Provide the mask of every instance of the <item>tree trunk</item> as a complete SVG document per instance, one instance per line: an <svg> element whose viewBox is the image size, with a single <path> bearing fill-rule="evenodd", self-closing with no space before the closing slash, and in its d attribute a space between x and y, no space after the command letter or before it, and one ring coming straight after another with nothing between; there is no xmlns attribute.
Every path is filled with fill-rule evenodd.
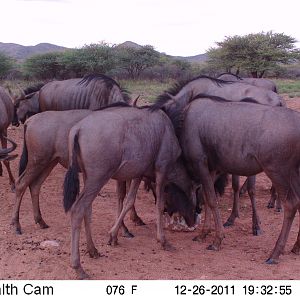
<svg viewBox="0 0 300 300"><path fill-rule="evenodd" d="M251 74L253 78L257 78L258 76L258 72L256 71L251 71Z"/></svg>

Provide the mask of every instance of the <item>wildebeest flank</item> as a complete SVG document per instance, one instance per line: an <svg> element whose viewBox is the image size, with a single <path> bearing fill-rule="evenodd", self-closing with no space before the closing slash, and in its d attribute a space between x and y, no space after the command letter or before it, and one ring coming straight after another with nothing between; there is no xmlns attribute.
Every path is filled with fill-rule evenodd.
<svg viewBox="0 0 300 300"><path fill-rule="evenodd" d="M84 109L95 110L109 105L113 103L122 102L129 103L129 98L128 94L116 81L109 77L101 74L96 75L89 75L82 78L71 79L59 81L53 81L46 84L37 92L32 94L24 99L19 99L16 103L18 117L20 121L24 122L28 115L44 111L53 110L58 111L76 109Z"/></svg>

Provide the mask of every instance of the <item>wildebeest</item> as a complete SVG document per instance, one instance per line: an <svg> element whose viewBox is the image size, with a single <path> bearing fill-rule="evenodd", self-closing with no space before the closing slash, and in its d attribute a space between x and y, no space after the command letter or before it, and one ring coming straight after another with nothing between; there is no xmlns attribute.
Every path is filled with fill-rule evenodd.
<svg viewBox="0 0 300 300"><path fill-rule="evenodd" d="M178 83L173 87L158 97L156 105L163 104L168 100L173 99L168 105L174 102L177 106L177 110L185 107L190 99L200 93L227 98L233 101L241 101L248 98L253 98L257 102L261 104L273 106L285 106L283 99L277 94L271 91L237 81L226 81L206 76L199 76L193 79ZM253 230L253 234L258 235L261 231L259 218L256 210L255 191L255 178L251 178L248 182L248 192L251 200L253 211L253 222L252 226ZM224 225L228 226L232 225L239 214L238 210L239 200L239 178L235 175L233 175L233 182L232 186L234 191L234 199L232 212L228 219Z"/></svg>
<svg viewBox="0 0 300 300"><path fill-rule="evenodd" d="M5 90L4 88L0 87L0 137L2 148L6 148L7 146L7 138L6 140L8 126L13 122L14 116L14 106L11 98ZM9 178L9 182L12 190L14 190L15 181L12 173L10 167L9 160L4 160L3 162L8 172ZM2 165L0 162L0 173L2 176Z"/></svg>
<svg viewBox="0 0 300 300"><path fill-rule="evenodd" d="M118 102L129 102L129 97L127 93L116 81L109 77L101 74L93 74L80 78L57 81L53 81L46 84L37 91L25 96L24 94L18 99L15 102L18 117L21 122L25 122L27 117L39 112L51 110L58 111L76 109L86 109L93 110Z"/></svg>
<svg viewBox="0 0 300 300"><path fill-rule="evenodd" d="M39 204L39 199L40 189L43 183L49 175L53 168L59 163L64 167L68 169L68 151L67 144L69 131L75 124L90 114L91 110L70 110L68 111L49 111L40 113L33 116L27 120L24 126L24 141L23 150L20 161L19 172L19 176L16 182L16 199L11 224L14 228L16 233L21 234L21 226L19 220L19 214L22 197L28 186L29 187L33 206L34 218L35 222L42 228L48 228L48 226L42 217ZM126 193L126 183L117 182L117 192L119 201L123 201ZM141 224L142 220L138 216L134 209L131 215L131 219L137 224ZM124 236L132 236L125 226L122 228Z"/></svg>
<svg viewBox="0 0 300 300"><path fill-rule="evenodd" d="M248 103L229 102L195 97L185 109L180 118L181 122L178 131L179 139L188 169L192 172L194 180L202 183L207 202L213 212L216 230L215 239L208 249L219 250L224 236L213 185L213 177L216 172L229 173L246 176L251 176L264 171L271 180L284 206L284 218L281 231L275 246L266 262L270 264L277 263L280 255L284 249L293 220L297 211L300 213L300 190L299 183L300 177L299 173L300 159L300 114L287 108L273 107ZM168 114L172 115L176 123L180 114L173 102L166 110ZM300 254L300 231L295 243L292 252Z"/></svg>
<svg viewBox="0 0 300 300"><path fill-rule="evenodd" d="M111 178L122 181L131 180L131 185L122 210L115 224L110 231L109 243L113 245L117 243L117 232L126 213L134 203L138 187L143 176L149 177L156 182L157 238L164 250L170 247L166 240L162 226L163 198L164 188L167 182L172 182L168 189L175 189L176 193L180 193L181 201L189 202L191 194L191 182L185 169L179 158L181 150L171 122L165 113L161 111L153 112L145 108L125 107L113 107L93 112L73 127L69 135L69 168L65 178L64 189L64 206L66 211L71 211L71 244L71 264L80 278L87 277L80 263L79 242L80 228L83 218L87 219L93 201L98 193L107 181ZM196 222L195 205L191 205L191 210L186 216L186 222L190 227ZM84 187L78 197L79 190L78 170L83 171ZM88 249L95 249L91 236L87 237ZM90 229L85 232L90 233Z"/></svg>
<svg viewBox="0 0 300 300"><path fill-rule="evenodd" d="M230 73L222 73L216 78L221 79L227 81L238 81L242 82L266 89L270 90L276 93L277 93L277 88L275 83L271 80L263 78L257 78L245 77L241 77L237 75Z"/></svg>

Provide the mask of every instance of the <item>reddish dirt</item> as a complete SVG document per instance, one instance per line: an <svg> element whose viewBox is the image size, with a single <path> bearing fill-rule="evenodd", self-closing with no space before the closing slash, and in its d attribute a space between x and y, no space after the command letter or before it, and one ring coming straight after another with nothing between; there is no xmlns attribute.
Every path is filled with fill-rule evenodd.
<svg viewBox="0 0 300 300"><path fill-rule="evenodd" d="M147 225L139 227L132 224L130 220L126 218L126 223L135 237L130 240L119 236L119 245L115 247L107 246L108 232L115 219L116 203L115 184L112 180L103 189L95 201L93 207L93 221L92 225L95 244L103 256L98 259L91 259L85 252L85 235L82 229L80 248L82 264L85 270L90 274L92 279L300 279L300 257L290 252L297 235L299 224L299 216L295 220L288 241L285 254L281 256L279 265L269 265L264 263L275 243L281 228L283 214L266 208L269 197L270 180L263 174L259 174L257 181L257 197L258 209L262 222L263 235L253 236L251 232L251 208L248 196L243 197L241 203L240 217L232 228L225 229L225 237L221 251L212 252L205 249L213 239L213 235L208 236L204 243L193 242L192 238L196 235L199 229L194 232L178 232L166 231L167 238L176 248L176 252L166 252L161 249L155 238L155 231L156 225L154 200L151 194L147 193L141 189L138 194L136 205L139 214ZM23 200L20 219L23 231L23 235L15 235L9 226L14 200L14 194L10 192L6 170L4 168L4 176L0 178L0 203L1 207L0 224L0 279L74 279L75 275L70 266L70 217L64 213L62 205L62 185L65 171L61 166L57 166L42 187L41 195L41 209L45 220L51 228L41 230L39 226L34 224L30 198L27 190ZM232 190L228 187L225 195L221 200L219 205L224 222L230 213L232 199ZM9 135L19 143L18 151L20 154L22 146L22 128L9 128ZM300 110L300 98L288 99L288 106ZM54 240L58 242L58 246L42 247L41 243L47 240ZM17 175L18 159L12 162L13 173Z"/></svg>

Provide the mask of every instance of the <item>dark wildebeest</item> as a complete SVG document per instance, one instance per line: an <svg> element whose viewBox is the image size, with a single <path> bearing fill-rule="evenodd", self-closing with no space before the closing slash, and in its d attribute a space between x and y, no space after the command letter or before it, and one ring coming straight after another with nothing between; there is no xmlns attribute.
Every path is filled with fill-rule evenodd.
<svg viewBox="0 0 300 300"><path fill-rule="evenodd" d="M277 263L280 255L284 250L288 235L297 210L300 214L300 190L299 183L300 177L299 173L300 159L300 113L286 108L265 106L252 103L242 103L221 101L195 97L185 109L181 118L181 123L178 130L179 139L187 167L192 173L195 180L202 183L207 202L213 213L216 229L216 237L208 249L219 250L224 236L214 189L213 177L216 172L237 174L243 176L252 176L263 171L271 180L284 206L284 218L281 232L274 248L266 262L270 264ZM173 99L169 105L165 103L166 114L173 115L173 120L181 114L176 108ZM300 230L292 252L300 254Z"/></svg>
<svg viewBox="0 0 300 300"><path fill-rule="evenodd" d="M163 94L158 97L157 103L158 107L160 103L164 104L168 100L173 99L178 107L178 109L185 107L189 100L200 93L227 98L233 101L239 101L251 97L257 102L261 104L273 106L283 106L285 105L281 97L277 94L271 91L259 88L248 84L235 81L226 81L206 76L199 76L195 78L184 82L180 82ZM260 226L260 222L256 208L255 193L255 176L249 179L247 188L251 200L253 212L252 216L253 220L252 224L253 234L258 235L261 231ZM232 225L239 214L238 210L239 198L239 177L234 175L232 184L234 192L234 199L232 212L228 219L224 225L228 226Z"/></svg>
<svg viewBox="0 0 300 300"><path fill-rule="evenodd" d="M262 78L243 78L237 75L230 73L223 73L218 76L218 79L229 81L237 81L249 84L258 87L266 89L277 93L277 89L276 84L272 81L268 79ZM271 197L268 203L267 208L273 208L276 201L276 211L281 211L281 204L277 197L276 191L272 186L270 190ZM255 187L251 187L251 183L246 180L242 186L239 193L240 195L244 194L246 190L249 183L252 191ZM232 213L231 215L234 216L234 215L238 216L238 203L234 203ZM233 189L235 190L237 185L239 185L239 180L236 176L232 179L235 181ZM229 225L233 224L234 219L229 219L226 223ZM283 98L281 98L283 106L287 106ZM255 183L255 178L251 178L251 182Z"/></svg>
<svg viewBox="0 0 300 300"><path fill-rule="evenodd" d="M21 122L25 122L27 117L39 112L51 110L58 111L76 109L84 109L95 110L117 102L129 102L129 98L127 93L116 81L109 77L101 74L84 76L86 77L83 78L70 79L61 81L53 81L46 84L37 91L25 96L24 94L18 99L15 102L18 117Z"/></svg>
<svg viewBox="0 0 300 300"><path fill-rule="evenodd" d="M14 106L11 98L4 88L0 87L0 138L2 147L5 148L7 147L7 138L6 140L8 126L14 121L14 115L15 117L14 110ZM8 172L9 178L9 182L12 190L14 190L15 186L15 181L12 173L10 167L9 161L8 159L3 161L4 164ZM0 162L0 175L2 175L2 165Z"/></svg>
<svg viewBox="0 0 300 300"><path fill-rule="evenodd" d="M181 150L171 122L165 113L161 111L153 112L146 108L124 107L112 107L94 112L72 127L69 136L69 168L65 178L64 189L64 206L66 211L71 210L71 244L71 264L80 279L87 276L80 263L79 246L80 229L83 218L89 219L92 202L106 182L111 178L122 181L131 180L131 185L122 210L116 222L110 231L110 238L109 243L113 245L117 243L117 233L125 215L134 203L138 187L144 175L156 181L157 238L163 248L167 250L170 246L167 242L162 228L163 194L166 183L171 182L168 188L181 195L181 201L191 203L189 211L186 215L182 213L188 225L192 226L196 220L195 204L190 202L192 184L184 167L179 158ZM84 187L78 198L79 189L78 170L83 171ZM87 246L90 253L98 252L96 251L90 234L87 239ZM89 235L91 230L86 230Z"/></svg>

